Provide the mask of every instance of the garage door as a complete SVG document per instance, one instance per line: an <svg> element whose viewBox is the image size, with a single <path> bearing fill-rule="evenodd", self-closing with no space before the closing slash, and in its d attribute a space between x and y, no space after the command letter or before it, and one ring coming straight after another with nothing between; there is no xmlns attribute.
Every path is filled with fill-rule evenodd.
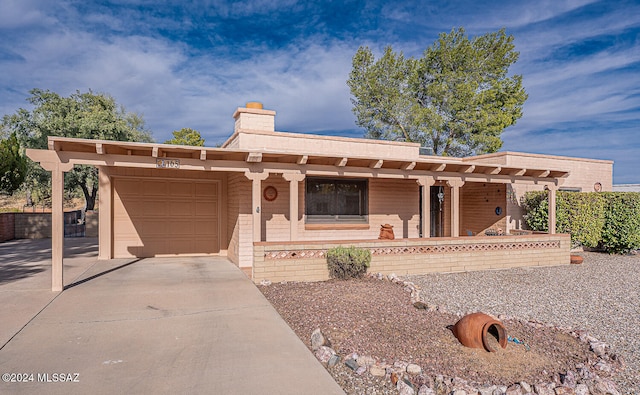
<svg viewBox="0 0 640 395"><path fill-rule="evenodd" d="M182 254L210 254L219 252L219 183L214 181L201 181L134 178L114 178L113 209L113 253L115 258L136 257L145 257Z"/></svg>

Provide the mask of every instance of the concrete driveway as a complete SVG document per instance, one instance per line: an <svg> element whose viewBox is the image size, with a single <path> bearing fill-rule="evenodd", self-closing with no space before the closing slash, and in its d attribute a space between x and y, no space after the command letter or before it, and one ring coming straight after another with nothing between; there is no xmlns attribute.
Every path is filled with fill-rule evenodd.
<svg viewBox="0 0 640 395"><path fill-rule="evenodd" d="M50 240L23 240L0 243L0 348L0 393L96 394L130 393L267 394L339 394L344 393L252 283L242 272L226 259L218 257L162 258L97 261L96 239L65 239L65 291L59 294L50 291ZM3 382L8 379L27 382Z"/></svg>

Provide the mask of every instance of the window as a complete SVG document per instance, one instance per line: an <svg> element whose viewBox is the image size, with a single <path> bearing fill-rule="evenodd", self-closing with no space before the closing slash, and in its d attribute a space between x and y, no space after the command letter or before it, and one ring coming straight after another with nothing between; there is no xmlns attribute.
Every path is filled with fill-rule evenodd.
<svg viewBox="0 0 640 395"><path fill-rule="evenodd" d="M367 199L368 191L368 184L366 179L340 179L318 178L308 177L306 181L305 207L306 223L368 223L368 203Z"/></svg>
<svg viewBox="0 0 640 395"><path fill-rule="evenodd" d="M560 186L559 191L566 192L581 192L582 190L582 188L578 187L561 187Z"/></svg>

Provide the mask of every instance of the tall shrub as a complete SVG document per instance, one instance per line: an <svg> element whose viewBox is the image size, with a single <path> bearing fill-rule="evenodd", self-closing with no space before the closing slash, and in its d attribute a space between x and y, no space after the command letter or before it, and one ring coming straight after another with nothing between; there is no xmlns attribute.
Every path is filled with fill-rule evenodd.
<svg viewBox="0 0 640 395"><path fill-rule="evenodd" d="M607 251L615 253L624 253L634 249L640 249L640 193L628 192L620 192L618 193L605 193L607 200L604 225L602 233L602 245Z"/></svg>
<svg viewBox="0 0 640 395"><path fill-rule="evenodd" d="M605 198L603 194L599 193L591 193L557 192L556 214L556 231L559 233L567 233L571 234L572 245L576 246L597 247L602 237L602 231L605 221Z"/></svg>
<svg viewBox="0 0 640 395"><path fill-rule="evenodd" d="M547 193L542 191L532 191L525 194L521 202L523 208L525 213L524 218L528 228L535 231L548 232L548 204Z"/></svg>

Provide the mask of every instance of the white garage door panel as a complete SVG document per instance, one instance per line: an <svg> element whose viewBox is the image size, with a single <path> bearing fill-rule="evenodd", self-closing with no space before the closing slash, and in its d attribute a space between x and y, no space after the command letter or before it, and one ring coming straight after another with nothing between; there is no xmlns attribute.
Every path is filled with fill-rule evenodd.
<svg viewBox="0 0 640 395"><path fill-rule="evenodd" d="M113 183L114 187L113 239L114 257L119 258L136 256L140 257L181 254L209 254L219 252L219 225L218 182L212 182L134 178L115 178Z"/></svg>

